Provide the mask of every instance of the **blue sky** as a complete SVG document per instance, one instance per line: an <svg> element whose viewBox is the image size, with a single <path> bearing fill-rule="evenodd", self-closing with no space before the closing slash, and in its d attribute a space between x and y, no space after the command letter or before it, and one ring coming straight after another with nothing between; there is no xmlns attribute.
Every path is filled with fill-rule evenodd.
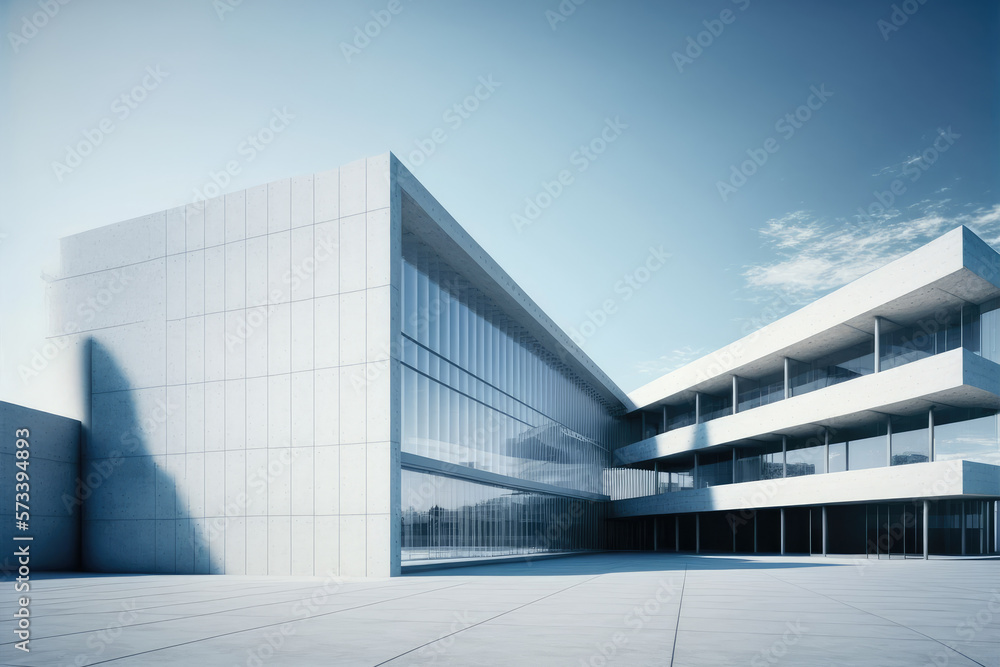
<svg viewBox="0 0 1000 667"><path fill-rule="evenodd" d="M395 152L461 223L560 325L579 334L583 347L625 390L634 389L697 355L709 352L963 222L1000 245L1000 86L1000 3L759 1L662 2L544 1L471 2L414 0L323 3L244 0L141 2L2 1L0 191L6 210L0 224L0 398L31 404L46 386L44 380L21 381L16 369L33 355L46 332L43 274L57 271L58 237L185 203L232 159L241 165L226 191L327 168L388 150ZM275 110L294 116L273 141L254 153L240 149L247 136L268 124ZM70 171L57 165L87 134L102 141ZM366 44L355 36L379 16L384 22ZM140 102L128 96L145 82Z"/></svg>

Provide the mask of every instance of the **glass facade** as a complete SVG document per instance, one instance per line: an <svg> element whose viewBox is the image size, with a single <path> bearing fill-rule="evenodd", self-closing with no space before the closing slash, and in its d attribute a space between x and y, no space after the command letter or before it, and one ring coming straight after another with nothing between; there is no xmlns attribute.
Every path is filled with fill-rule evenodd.
<svg viewBox="0 0 1000 667"><path fill-rule="evenodd" d="M882 334L880 342L880 370L888 370L921 359L961 347L963 342L962 312L958 311L952 312L943 311L928 316L913 324ZM965 336L969 339L971 327L966 326Z"/></svg>
<svg viewBox="0 0 1000 667"><path fill-rule="evenodd" d="M738 378L738 411L744 411L784 399L784 373L778 373L756 379Z"/></svg>
<svg viewBox="0 0 1000 667"><path fill-rule="evenodd" d="M788 477L826 473L826 452L825 441L823 436L803 439L795 439L789 438L787 444L786 465Z"/></svg>
<svg viewBox="0 0 1000 667"><path fill-rule="evenodd" d="M980 320L980 353L983 357L1000 364L1000 299L995 299L981 305L979 314Z"/></svg>
<svg viewBox="0 0 1000 667"><path fill-rule="evenodd" d="M627 441L627 424L612 406L481 291L439 258L435 252L410 233L404 233L401 290L402 317L401 356L402 451L463 467L577 491L603 494L611 450ZM429 504L408 506L404 492L404 558L460 557L456 553L491 555L580 548L574 538L548 547L530 536L537 532L546 535L547 525L560 520L575 499L519 491L404 470L404 480L441 481ZM528 521L531 525L513 530L509 521Z"/></svg>
<svg viewBox="0 0 1000 667"><path fill-rule="evenodd" d="M779 441L775 443L762 443L750 447L737 449L736 482L746 482L781 478L783 473L782 445Z"/></svg>
<svg viewBox="0 0 1000 667"><path fill-rule="evenodd" d="M401 476L402 559L406 561L445 558L468 558L515 555L600 548L604 507L602 503L545 494L525 492L403 469Z"/></svg>
<svg viewBox="0 0 1000 667"><path fill-rule="evenodd" d="M998 414L979 416L982 411L972 410L952 410L948 411L935 412L935 418L944 423L935 423L934 434L934 460L966 459L1000 466L1000 436L998 436Z"/></svg>
<svg viewBox="0 0 1000 667"><path fill-rule="evenodd" d="M926 462L930 460L930 437L928 425L928 416L923 413L913 417L892 417L891 453L891 466L914 463Z"/></svg>
<svg viewBox="0 0 1000 667"><path fill-rule="evenodd" d="M810 362L790 360L790 379L791 395L796 396L837 384L874 372L874 337L870 340L835 352Z"/></svg>

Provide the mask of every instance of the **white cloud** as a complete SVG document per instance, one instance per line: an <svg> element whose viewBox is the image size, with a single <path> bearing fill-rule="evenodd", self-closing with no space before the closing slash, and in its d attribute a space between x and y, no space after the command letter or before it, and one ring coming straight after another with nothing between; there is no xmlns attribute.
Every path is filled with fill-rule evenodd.
<svg viewBox="0 0 1000 667"><path fill-rule="evenodd" d="M914 207L919 211L916 217L907 217L896 211L870 224L855 226L841 219L831 224L804 211L797 211L767 222L760 232L766 243L774 250L776 258L772 261L746 267L744 274L748 287L755 291L779 292L794 300L812 300L876 269L960 225L966 225L987 242L995 246L1000 245L1000 204L973 212L949 215L944 213L946 201L924 201Z"/></svg>

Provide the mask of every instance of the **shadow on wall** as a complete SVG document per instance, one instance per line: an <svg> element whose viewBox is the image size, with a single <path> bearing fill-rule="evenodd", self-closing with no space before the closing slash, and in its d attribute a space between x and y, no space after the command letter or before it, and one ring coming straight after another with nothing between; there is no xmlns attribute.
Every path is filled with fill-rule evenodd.
<svg viewBox="0 0 1000 667"><path fill-rule="evenodd" d="M187 453L184 427L185 406L168 403L166 387L135 388L109 348L93 338L89 341L92 391L89 423L85 427L80 477L76 492L82 504L82 567L88 571L130 573L221 573L224 553L210 554L210 527L205 516L205 488L220 481L205 479L204 452Z"/></svg>

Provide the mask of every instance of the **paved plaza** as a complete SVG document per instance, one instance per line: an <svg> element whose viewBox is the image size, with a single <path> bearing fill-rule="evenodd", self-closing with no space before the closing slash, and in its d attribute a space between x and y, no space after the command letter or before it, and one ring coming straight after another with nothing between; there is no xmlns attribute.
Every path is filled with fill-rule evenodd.
<svg viewBox="0 0 1000 667"><path fill-rule="evenodd" d="M712 665L745 665L1000 666L1000 560L873 560L842 558L706 556L644 553L605 553L527 562L430 571L381 580L220 576L40 575L32 580L30 654L14 649L14 622L5 611L1 664L6 665L531 665ZM1 599L6 611L16 608L12 582L6 581Z"/></svg>

